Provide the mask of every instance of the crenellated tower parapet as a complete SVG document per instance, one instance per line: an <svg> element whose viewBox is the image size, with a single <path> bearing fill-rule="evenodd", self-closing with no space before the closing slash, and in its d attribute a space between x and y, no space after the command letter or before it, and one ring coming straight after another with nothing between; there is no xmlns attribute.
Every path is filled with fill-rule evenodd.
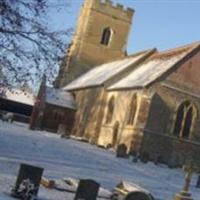
<svg viewBox="0 0 200 200"><path fill-rule="evenodd" d="M132 21L133 13L134 15L134 10L131 8L125 8L122 4L116 3L118 4L114 4L111 0L88 0L89 3L90 1L90 7L91 5L93 9L96 9L96 11L103 12L103 13L112 15L112 17L114 17L128 21Z"/></svg>

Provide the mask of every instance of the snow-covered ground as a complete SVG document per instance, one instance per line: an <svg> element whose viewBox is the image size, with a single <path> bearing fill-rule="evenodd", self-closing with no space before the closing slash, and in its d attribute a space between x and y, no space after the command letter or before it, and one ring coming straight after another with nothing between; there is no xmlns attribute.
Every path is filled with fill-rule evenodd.
<svg viewBox="0 0 200 200"><path fill-rule="evenodd" d="M126 181L133 182L149 190L156 198L164 200L172 200L174 193L180 191L183 183L183 174L181 169L173 170L164 165L156 166L152 163L145 164L138 162L139 163L134 163L127 159L116 158L114 153L89 144L67 139L62 139L57 135L46 132L28 130L26 125L18 124L11 124L0 122L0 200L6 200L13 199L3 194L10 191L11 186L15 183L16 177L20 163L27 163L43 167L44 169L44 176L56 179L61 179L65 177L70 177L78 179L83 178L92 178L101 184L101 186L110 190L118 183L123 180ZM39 196L44 200L55 200L73 199L72 195L65 192L59 192L41 187L40 189ZM200 189L196 189L195 186L197 176L194 174L191 186L191 193L194 200L199 200L200 196Z"/></svg>

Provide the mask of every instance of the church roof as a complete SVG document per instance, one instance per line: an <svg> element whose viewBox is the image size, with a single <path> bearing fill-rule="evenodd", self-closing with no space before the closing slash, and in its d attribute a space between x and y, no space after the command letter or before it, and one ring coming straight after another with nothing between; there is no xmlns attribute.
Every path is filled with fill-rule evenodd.
<svg viewBox="0 0 200 200"><path fill-rule="evenodd" d="M75 109L76 109L75 102L74 98L73 97L70 93L65 91L61 89L58 89L50 87L46 87L46 98L45 102L50 104L66 108Z"/></svg>
<svg viewBox="0 0 200 200"><path fill-rule="evenodd" d="M170 70L181 63L184 59L185 58L196 49L200 47L200 42L196 43L195 43L178 48L156 53L140 65L133 70L129 75L122 79L117 82L108 88L108 90L114 90L134 88L136 89L145 87L149 85L155 81Z"/></svg>
<svg viewBox="0 0 200 200"><path fill-rule="evenodd" d="M120 60L103 64L92 69L73 81L63 88L65 90L75 90L92 87L99 86L103 85L105 82L109 80L113 77L120 73L121 73L132 65L137 63L139 62L149 54L150 52L155 51L155 49L151 49L151 50L144 51L125 58Z"/></svg>

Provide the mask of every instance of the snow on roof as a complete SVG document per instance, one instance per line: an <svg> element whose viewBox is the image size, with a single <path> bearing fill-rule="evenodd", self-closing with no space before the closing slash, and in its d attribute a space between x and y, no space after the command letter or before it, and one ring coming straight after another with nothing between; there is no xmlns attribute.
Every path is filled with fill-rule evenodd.
<svg viewBox="0 0 200 200"><path fill-rule="evenodd" d="M124 59L119 60L112 62L107 63L96 67L87 72L83 75L73 81L62 89L67 90L71 90L85 88L93 86L99 86L103 84L104 84L104 82L108 80L114 76L118 74L129 67L131 65L137 62L152 50L148 50L131 56Z"/></svg>
<svg viewBox="0 0 200 200"><path fill-rule="evenodd" d="M185 46L181 48L178 48L158 53L157 53L150 58L145 62L138 67L132 72L127 76L114 84L107 89L109 90L121 89L130 88L142 88L149 85L151 83L161 76L170 69L182 59L191 52L198 47L199 47L200 43L196 43L194 44Z"/></svg>
<svg viewBox="0 0 200 200"><path fill-rule="evenodd" d="M4 88L0 88L0 94L1 98L16 102L29 105L33 106L34 104L35 99L34 95L26 91L23 91L19 89L10 89L3 87Z"/></svg>
<svg viewBox="0 0 200 200"><path fill-rule="evenodd" d="M73 97L70 93L65 91L61 89L52 88L50 87L46 87L46 103L49 103L50 104L59 106L67 108L76 109L75 102Z"/></svg>

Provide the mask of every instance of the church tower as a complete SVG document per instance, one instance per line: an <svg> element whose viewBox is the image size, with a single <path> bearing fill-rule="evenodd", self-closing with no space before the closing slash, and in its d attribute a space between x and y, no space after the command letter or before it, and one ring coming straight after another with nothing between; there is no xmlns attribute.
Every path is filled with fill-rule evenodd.
<svg viewBox="0 0 200 200"><path fill-rule="evenodd" d="M135 11L129 8L125 9L122 5L118 4L114 5L110 0L85 0L81 8L75 32L72 41L67 50L66 54L60 67L58 76L55 81L55 87L62 87L84 73L91 69L91 68L100 64L124 57L126 54L126 48L128 36L134 12Z"/></svg>

